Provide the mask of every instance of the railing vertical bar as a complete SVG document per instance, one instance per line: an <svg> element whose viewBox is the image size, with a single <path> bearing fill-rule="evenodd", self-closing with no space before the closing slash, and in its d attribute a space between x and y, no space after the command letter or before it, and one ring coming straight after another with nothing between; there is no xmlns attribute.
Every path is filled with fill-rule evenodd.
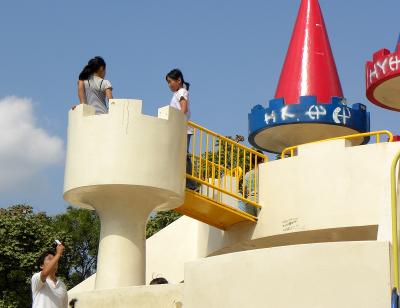
<svg viewBox="0 0 400 308"><path fill-rule="evenodd" d="M221 138L219 138L218 147L218 187L221 188L221 140L222 142Z"/></svg>
<svg viewBox="0 0 400 308"><path fill-rule="evenodd" d="M243 171L242 175L243 173L242 182L242 196L244 199L245 195L245 181L246 167L245 162L246 164L246 150L243 149Z"/></svg>
<svg viewBox="0 0 400 308"><path fill-rule="evenodd" d="M252 159L253 161L252 155L254 154L250 153L249 156L249 161L250 159L249 166L249 171L251 171L253 166L252 165ZM249 179L249 186L248 184L249 188L248 186L249 191L249 195L251 193L252 185L253 180L251 176ZM248 196L247 195L247 199L249 199L252 197ZM254 201L253 199L252 201Z"/></svg>
<svg viewBox="0 0 400 308"><path fill-rule="evenodd" d="M199 143L199 178L202 179L202 157L203 141L203 132L204 131L200 130Z"/></svg>
<svg viewBox="0 0 400 308"><path fill-rule="evenodd" d="M233 189L232 190L233 182L233 155L234 151L233 144L231 144L231 148L230 153L231 157L230 168L231 177L230 178L230 190L232 193Z"/></svg>
<svg viewBox="0 0 400 308"><path fill-rule="evenodd" d="M254 174L254 200L252 201L258 202L257 195L257 186L259 173L258 168L258 159L259 155L255 156Z"/></svg>
<svg viewBox="0 0 400 308"><path fill-rule="evenodd" d="M392 162L391 169L391 205L392 227L392 245L393 247L392 252L392 256L394 267L394 285L397 290L399 290L399 266L398 243L397 210L397 185L396 172L398 163L400 159L400 150L394 158Z"/></svg>
<svg viewBox="0 0 400 308"><path fill-rule="evenodd" d="M239 183L240 179L239 172L239 162L240 164L239 160L240 156L239 157L240 151L239 147L237 147L236 162L236 191L238 194L239 190Z"/></svg>
<svg viewBox="0 0 400 308"><path fill-rule="evenodd" d="M215 185L215 136L213 136L212 141L212 174L211 176L212 184ZM214 195L214 190L213 192L213 197Z"/></svg>
<svg viewBox="0 0 400 308"><path fill-rule="evenodd" d="M228 143L226 142L225 141L224 152L224 188L226 191L226 185L227 187L226 183L227 167L227 152L228 146L227 148Z"/></svg>
<svg viewBox="0 0 400 308"><path fill-rule="evenodd" d="M205 174L204 178L207 182L208 178L208 166L209 154L208 156L209 152L209 134L206 134L206 147L205 156L206 154L205 159L206 159L205 168Z"/></svg>
<svg viewBox="0 0 400 308"><path fill-rule="evenodd" d="M192 150L192 164L191 164L192 166L191 175L194 176L195 160L195 151L196 137L197 129L195 128L193 129L193 133Z"/></svg>

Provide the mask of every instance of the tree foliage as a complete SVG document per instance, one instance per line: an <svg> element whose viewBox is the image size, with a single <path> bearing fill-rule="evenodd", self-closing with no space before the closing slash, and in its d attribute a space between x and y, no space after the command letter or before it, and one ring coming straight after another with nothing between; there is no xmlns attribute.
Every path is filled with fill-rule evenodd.
<svg viewBox="0 0 400 308"><path fill-rule="evenodd" d="M51 248L53 242L56 235L51 225L51 219L44 213L39 213L35 214L30 206L24 205L17 205L4 209L0 209L0 288L1 292L0 297L0 307L29 307L31 304L31 294L30 279L35 270L35 264L38 257L45 248Z"/></svg>
<svg viewBox="0 0 400 308"><path fill-rule="evenodd" d="M146 238L150 237L173 222L181 216L182 215L174 211L166 211L164 212L158 212L150 218L147 224L146 231Z"/></svg>
<svg viewBox="0 0 400 308"><path fill-rule="evenodd" d="M38 271L36 262L41 253L46 250L55 250L54 240L58 239L64 242L66 248L60 262L57 276L62 279L68 288L72 288L93 274L96 270L100 228L100 221L95 211L69 207L66 212L52 217L43 212L35 213L31 206L19 204L11 206L5 209L0 209L0 307L15 308L31 306L31 288L30 281L33 274ZM160 212L150 217L147 226L147 238L182 216L175 212L169 211L167 212Z"/></svg>
<svg viewBox="0 0 400 308"><path fill-rule="evenodd" d="M96 272L96 268L100 229L100 221L95 211L68 207L67 212L63 214L58 215L53 218L53 226L56 232L60 235L60 239L64 242L66 248L59 266L58 274L64 278L68 288L75 286Z"/></svg>
<svg viewBox="0 0 400 308"><path fill-rule="evenodd" d="M36 266L37 259L44 250L54 250L54 240L59 239L65 243L66 249L59 265L58 275L68 287L72 287L82 281L95 272L100 222L95 212L81 209L68 208L66 213L51 217L42 212L34 213L32 207L27 205L15 205L5 209L0 209L0 307L29 307L31 303L31 289L30 280L33 274L39 270Z"/></svg>

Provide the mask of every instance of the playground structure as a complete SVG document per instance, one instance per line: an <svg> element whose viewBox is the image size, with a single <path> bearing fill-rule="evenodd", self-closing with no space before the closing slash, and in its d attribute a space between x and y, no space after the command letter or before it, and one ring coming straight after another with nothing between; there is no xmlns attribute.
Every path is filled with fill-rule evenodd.
<svg viewBox="0 0 400 308"><path fill-rule="evenodd" d="M125 100L111 100L109 114L97 116L92 106L80 105L75 110L70 112L68 136L68 151L65 176L65 191L64 198L73 204L94 209L98 212L102 223L97 268L96 289L102 289L145 284L145 228L148 217L153 210L172 209L182 204L184 192L184 166L180 163L185 157L185 123L183 115L177 110L170 107L160 108L158 118L148 117L141 114L141 101ZM143 156L151 159L143 165ZM108 268L113 268L111 273Z"/></svg>
<svg viewBox="0 0 400 308"><path fill-rule="evenodd" d="M278 84L274 99L270 100L269 105L266 109L261 105L256 105L249 114L249 142L254 146L270 152L280 153L284 148L315 141L346 135L368 132L370 128L369 115L364 104L358 104L348 105L344 97L321 10L317 1L302 1ZM362 144L368 142L367 138L361 138L352 142L356 144Z"/></svg>
<svg viewBox="0 0 400 308"><path fill-rule="evenodd" d="M275 97L266 109L259 104L249 113L249 142L257 148L280 153L281 159L268 162L267 156L192 122L185 123L183 114L170 107L161 107L157 118L141 114L141 100L111 100L109 114L95 115L91 106L81 105L69 112L68 145L64 192L64 198L75 205L95 209L99 214L102 223L97 273L70 291L69 296L77 299L76 307L228 307L397 307L397 293L399 288L397 210L397 164L400 157L400 145L389 131L369 132L369 115L364 104L356 104L351 107L345 103L321 12L317 0L302 0L297 20ZM185 215L146 241L144 232L146 221L151 211L172 209ZM194 131L189 155L193 167L185 176L186 125L192 126ZM158 286L145 286L156 275L164 275L173 284ZM249 214L239 208L240 202L258 209L258 215ZM198 190L185 189L185 179L197 182ZM246 186L254 186L254 197L246 195ZM245 181L245 174L257 169L249 183Z"/></svg>
<svg viewBox="0 0 400 308"><path fill-rule="evenodd" d="M378 106L391 110L400 111L400 36L398 43L394 52L392 53L387 49L381 49L373 54L373 60L366 63L366 89L367 87L366 95L370 101Z"/></svg>

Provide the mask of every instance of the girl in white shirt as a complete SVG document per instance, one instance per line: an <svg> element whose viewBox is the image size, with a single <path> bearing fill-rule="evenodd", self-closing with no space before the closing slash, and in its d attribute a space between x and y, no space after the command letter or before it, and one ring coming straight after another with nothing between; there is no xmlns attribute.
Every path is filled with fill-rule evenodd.
<svg viewBox="0 0 400 308"><path fill-rule="evenodd" d="M173 93L172 100L171 98L170 106L182 111L185 115L188 122L191 115L189 101L189 90L190 84L187 82L185 82L182 72L178 69L172 69L166 76L166 80L170 89ZM193 128L189 126L187 128L187 153L189 153L189 148L191 136L193 135ZM190 175L192 172L192 163L191 159L188 154L187 156L186 171ZM187 180L186 185L189 189L195 190L197 187L197 183L191 180Z"/></svg>
<svg viewBox="0 0 400 308"><path fill-rule="evenodd" d="M166 80L170 89L173 93L172 100L171 98L170 106L182 111L186 116L187 121L189 121L191 114L189 104L189 90L190 84L187 82L185 82L182 72L178 69L172 69L166 76ZM190 139L193 134L193 128L189 127L187 129L187 146L189 150Z"/></svg>
<svg viewBox="0 0 400 308"><path fill-rule="evenodd" d="M95 57L89 61L82 71L79 76L78 87L78 96L81 104L85 103L94 107L97 114L103 114L108 112L107 100L113 98L112 93L112 86L110 81L104 79L106 72L106 64L103 58L99 57Z"/></svg>

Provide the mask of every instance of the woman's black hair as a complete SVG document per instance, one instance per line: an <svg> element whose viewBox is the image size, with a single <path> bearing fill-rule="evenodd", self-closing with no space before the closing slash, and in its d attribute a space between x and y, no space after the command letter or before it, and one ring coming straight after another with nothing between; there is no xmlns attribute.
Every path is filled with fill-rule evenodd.
<svg viewBox="0 0 400 308"><path fill-rule="evenodd" d="M43 252L38 258L36 264L39 271L41 270L41 266L44 265L44 261L45 259L48 255L52 255L55 256L55 252L50 250L47 250Z"/></svg>
<svg viewBox="0 0 400 308"><path fill-rule="evenodd" d="M185 82L182 72L178 69L172 69L166 76L166 81L169 78L173 80L176 80L181 79L182 83L182 85L183 83L188 91L191 83Z"/></svg>
<svg viewBox="0 0 400 308"><path fill-rule="evenodd" d="M157 278L152 279L152 281L150 283L150 285L164 284L168 284L168 282L165 278L161 277Z"/></svg>
<svg viewBox="0 0 400 308"><path fill-rule="evenodd" d="M86 80L92 75L96 72L102 67L106 68L106 64L103 58L98 56L96 56L88 61L88 63L83 69L79 75L79 80Z"/></svg>

